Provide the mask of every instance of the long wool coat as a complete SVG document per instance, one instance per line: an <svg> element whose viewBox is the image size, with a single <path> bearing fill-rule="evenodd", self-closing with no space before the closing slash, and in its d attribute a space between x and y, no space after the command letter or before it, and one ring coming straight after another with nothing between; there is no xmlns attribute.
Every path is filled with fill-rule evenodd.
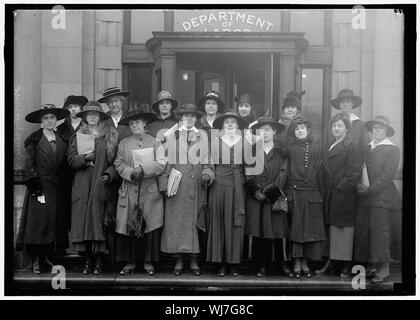
<svg viewBox="0 0 420 320"><path fill-rule="evenodd" d="M175 196L166 199L165 204L165 209L164 224L162 232L161 251L168 253L200 253L200 248L198 230L198 218L202 205L206 198L205 189L202 184L202 175L207 173L210 177L210 183L214 182L214 167L208 163L208 154L203 152L198 155L202 163L194 164L189 154L187 164L175 163L168 158L168 163L164 171L159 180L159 185L160 191L167 191L168 178L172 168L179 170L182 175L178 190ZM167 143L169 146L174 145L177 151L187 152L203 139L208 140L207 136L200 133L196 136L199 140L191 142L189 146L186 141L186 136L178 131L174 134L169 136Z"/></svg>
<svg viewBox="0 0 420 320"><path fill-rule="evenodd" d="M62 220L58 217L62 214L61 206L61 202L64 197L63 180L63 168L66 161L65 156L66 148L65 144L56 133L56 152L54 152L49 142L43 133L43 129L40 129L30 135L25 141L25 177L28 187L25 196L17 242L17 248L21 250L24 244L55 244L55 249L63 249L63 246L57 246L57 236L66 232L62 225L56 223ZM37 191L42 192L45 196L45 204L38 202L37 197L30 195Z"/></svg>
<svg viewBox="0 0 420 320"><path fill-rule="evenodd" d="M329 146L325 149L323 157L324 187L325 185L324 202L324 217L326 225L332 225L340 227L353 227L355 222L355 216L357 208L357 183L359 182L361 173L361 157L355 144L348 135L329 151Z"/></svg>
<svg viewBox="0 0 420 320"><path fill-rule="evenodd" d="M111 181L116 178L113 167L113 163L117 154L118 135L117 130L100 122L98 133L95 139L95 155L94 166L89 166L84 159L84 155L79 155L77 149L77 139L75 134L71 139L68 152L68 160L72 168L76 171L73 183L72 196L72 219L71 226L70 241L74 243L90 240L101 241L105 241L104 226L113 214L110 210L109 202L116 202L114 193L110 191L110 186L103 183L100 177L107 172L111 176ZM91 134L86 123L78 130L84 134Z"/></svg>
<svg viewBox="0 0 420 320"><path fill-rule="evenodd" d="M140 196L140 207L142 211L146 226L145 233L150 232L162 226L164 212L163 199L158 187L158 177L163 171L167 163L162 145L155 140L152 136L146 134L143 138L137 135L133 135L127 138L123 139L119 145L117 157L114 163L116 169L123 181L119 190L119 197L117 205L116 226L116 232L124 235L128 235L132 234L128 227L130 219L134 214ZM131 175L134 170L134 166L132 154L132 150L137 149L144 149L147 148L152 148L154 153L154 161L145 163L141 165L144 175L141 184L140 195L138 194L138 182L131 179Z"/></svg>
<svg viewBox="0 0 420 320"><path fill-rule="evenodd" d="M156 137L160 130L172 128L171 127L178 123L178 119L173 111L171 111L171 114L169 118L163 119L162 119L159 114L157 118L154 122L148 124L146 127L147 132L153 137ZM162 137L157 137L160 139L157 139L161 141Z"/></svg>
<svg viewBox="0 0 420 320"><path fill-rule="evenodd" d="M325 234L323 214L323 186L321 162L321 151L319 147L308 140L304 141L295 139L288 147L288 155L289 159L288 168L288 178L286 183L287 195L289 205L288 212L291 219L291 234L290 239L294 242L302 243L325 240ZM306 148L308 151L308 168L305 168L305 154Z"/></svg>
<svg viewBox="0 0 420 320"><path fill-rule="evenodd" d="M273 184L279 189L283 191L287 176L287 158L280 147L274 147L268 154L264 154L264 170L260 175L254 176L247 176L247 180L246 187L247 191L246 204L246 219L245 234L252 236L263 238L283 238L289 236L289 230L286 212L272 213L272 203L267 201L263 202L258 201L254 195L256 190L262 190L269 185Z"/></svg>

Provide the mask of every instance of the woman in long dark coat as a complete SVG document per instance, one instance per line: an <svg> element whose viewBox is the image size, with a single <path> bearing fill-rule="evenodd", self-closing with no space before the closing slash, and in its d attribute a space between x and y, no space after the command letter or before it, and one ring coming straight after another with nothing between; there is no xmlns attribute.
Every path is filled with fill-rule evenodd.
<svg viewBox="0 0 420 320"><path fill-rule="evenodd" d="M72 198L72 215L70 239L76 251L87 257L83 273L87 274L91 272L92 258L95 258L94 274L102 273L102 255L108 251L104 227L115 213L109 212L108 207L114 203L116 195L110 190L110 182L115 179L115 168L112 168L117 152L118 140L118 133L116 129L103 123L110 116L103 112L99 103L93 101L86 104L82 112L77 115L83 118L85 123L71 139L68 152L68 160L72 168L76 171L73 183ZM94 151L87 154L78 154L78 133L89 135L94 135Z"/></svg>
<svg viewBox="0 0 420 320"><path fill-rule="evenodd" d="M199 217L201 207L205 201L207 186L214 181L214 169L208 160L208 150L200 149L198 153L197 158L193 159L192 148L196 148L202 142L207 143L208 139L207 135L203 130L199 130L194 126L197 120L202 114L194 104L187 104L177 110L177 114L182 120L182 126L175 131L167 132L166 141L169 148L167 165L159 180L160 191L166 193L164 224L162 232L161 251L173 255L176 259L173 273L177 276L182 275L185 255L190 256L190 269L194 275L200 276L201 272L198 262L198 255L201 250L199 240L199 228L204 228L200 222L203 217ZM168 180L172 169L180 171L182 175L176 195L169 194L168 187ZM173 151L178 154L179 159L175 159L171 156Z"/></svg>
<svg viewBox="0 0 420 320"><path fill-rule="evenodd" d="M43 127L30 135L25 141L25 177L27 189L22 210L22 215L17 242L17 249L23 249L32 254L32 266L33 272L39 274L42 267L52 268L48 255L56 248L57 236L56 230L57 216L61 210L60 195L63 191L63 170L65 162L66 145L54 131L57 121L65 118L68 114L67 110L56 108L53 104L42 105L40 110L34 111L26 116L25 120L32 123L42 123Z"/></svg>
<svg viewBox="0 0 420 320"><path fill-rule="evenodd" d="M366 166L368 180L358 185L359 198L358 207L356 218L355 241L355 260L359 262L369 264L372 269L371 275L374 275L373 282L378 283L383 281L389 274L390 248L390 223L391 215L397 211L401 210L401 197L393 181L397 173L400 157L400 149L388 137L394 136L394 130L389 124L389 120L383 116L376 116L373 121L368 121L365 125L368 130L372 133L373 140L367 145L363 154L363 160Z"/></svg>
<svg viewBox="0 0 420 320"><path fill-rule="evenodd" d="M160 236L164 213L163 199L158 187L158 177L164 170L166 163L163 147L157 140L145 132L145 125L156 118L156 114L146 105L140 105L140 107L129 111L120 123L129 125L133 135L122 140L119 145L117 157L114 163L116 169L123 181L119 191L119 198L117 206L116 223L116 260L127 263L120 272L121 276L135 271L137 260L142 260L144 268L148 275L153 275L155 271L153 264L159 262L160 242ZM149 154L138 164L135 163L132 152L149 150Z"/></svg>
<svg viewBox="0 0 420 320"><path fill-rule="evenodd" d="M216 129L222 130L218 145L219 149L218 153L212 149L212 154L215 165L215 180L209 194L209 214L207 222L207 247L206 260L209 262L219 263L219 267L217 272L218 276L224 276L226 273L225 265L229 264L231 267L230 273L235 276L239 275L237 268L242 259L244 231L245 225L245 208L244 171L243 150L244 140L240 131L247 127L247 123L233 110L227 109L224 114L215 120L214 125ZM237 159L240 163L235 163Z"/></svg>
<svg viewBox="0 0 420 320"><path fill-rule="evenodd" d="M66 160L65 162L65 168L63 168L64 181L63 188L66 190L63 192L64 198L59 200L63 205L60 214L57 218L57 226L60 230L57 235L57 243L61 251L64 251L68 246L69 242L68 235L71 225L71 209L72 205L71 198L72 185L74 177L74 171L70 166ZM70 95L65 100L63 108L68 110L71 114L65 118L64 122L57 127L57 133L64 142L67 149L71 138L74 134L82 125L82 119L76 115L82 111L83 106L87 103L88 99L83 96Z"/></svg>
<svg viewBox="0 0 420 320"><path fill-rule="evenodd" d="M258 175L250 175L246 176L246 180L245 187L247 191L246 206L246 217L245 234L253 237L253 257L257 266L257 277L265 276L266 272L266 268L272 258L273 239L289 238L289 228L287 218L287 212L273 212L272 207L283 191L287 176L287 156L280 147L274 145L273 138L275 134L284 130L284 126L276 122L271 117L259 118L257 123L250 128L254 130L260 129L263 138L264 160L264 168L262 173Z"/></svg>
<svg viewBox="0 0 420 320"><path fill-rule="evenodd" d="M289 144L288 149L288 155L289 159L288 168L288 176L286 184L287 196L289 203L288 211L291 222L292 257L294 261L293 271L296 277L300 277L302 273L307 277L311 277L311 272L307 264L307 259L316 260L321 260L322 255L323 243L326 239L325 235L322 202L323 186L321 164L321 149L312 142L310 131L311 123L302 117L293 120L289 128L288 136L294 137L294 141Z"/></svg>
<svg viewBox="0 0 420 320"><path fill-rule="evenodd" d="M350 121L344 114L340 113L334 116L331 121L331 129L332 133L335 138L335 142L328 146L324 152L323 160L325 193L324 196L324 215L325 223L329 228L329 259L324 267L320 270L315 271L318 275L332 269L334 263L340 261L342 265L342 271L340 276L344 278L349 276L350 272L351 262L353 258L353 251L355 216L357 207L357 185L361 172L361 158L356 146L349 136L351 125Z"/></svg>

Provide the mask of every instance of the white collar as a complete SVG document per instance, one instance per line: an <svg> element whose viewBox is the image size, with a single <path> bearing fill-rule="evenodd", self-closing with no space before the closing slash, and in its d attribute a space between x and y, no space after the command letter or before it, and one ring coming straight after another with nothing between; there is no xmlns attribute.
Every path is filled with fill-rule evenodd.
<svg viewBox="0 0 420 320"><path fill-rule="evenodd" d="M349 117L349 120L352 122L356 120L360 120L360 118L356 115L353 113L351 113Z"/></svg>
<svg viewBox="0 0 420 320"><path fill-rule="evenodd" d="M195 126L188 130L185 126L186 125L183 125L177 130L182 131L187 131L185 132L194 131L196 133L200 132L199 131Z"/></svg>
<svg viewBox="0 0 420 320"><path fill-rule="evenodd" d="M117 127L120 120L123 114L121 112L121 115L117 117L113 117L115 116L111 114L112 119L116 127Z"/></svg>
<svg viewBox="0 0 420 320"><path fill-rule="evenodd" d="M337 140L330 146L329 150L330 152L332 148L337 145L344 140L345 136L345 134L341 139L337 141Z"/></svg>
<svg viewBox="0 0 420 320"><path fill-rule="evenodd" d="M378 143L379 144L374 145L374 140L373 140L367 145L370 145L372 149L372 150L376 147L380 145L396 145L390 140L388 139L390 138L385 138L385 139Z"/></svg>

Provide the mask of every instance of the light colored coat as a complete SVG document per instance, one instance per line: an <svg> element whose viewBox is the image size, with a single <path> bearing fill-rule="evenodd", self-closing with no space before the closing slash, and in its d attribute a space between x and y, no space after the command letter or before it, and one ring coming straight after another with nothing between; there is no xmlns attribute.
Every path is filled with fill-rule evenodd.
<svg viewBox="0 0 420 320"><path fill-rule="evenodd" d="M144 175L141 182L140 199L140 207L142 210L146 226L145 233L150 232L162 226L164 213L163 200L158 187L158 177L163 171L167 162L162 145L151 136L147 134L142 139L137 135L133 135L122 140L119 145L117 156L114 164L118 174L122 177L123 181L119 190L119 196L117 205L116 222L116 232L125 235L130 235L128 227L128 221L129 217L137 207L138 197L138 187L139 183L136 181L132 181L131 176L134 170L134 165L132 155L132 150L136 149L153 148L155 160L141 165Z"/></svg>

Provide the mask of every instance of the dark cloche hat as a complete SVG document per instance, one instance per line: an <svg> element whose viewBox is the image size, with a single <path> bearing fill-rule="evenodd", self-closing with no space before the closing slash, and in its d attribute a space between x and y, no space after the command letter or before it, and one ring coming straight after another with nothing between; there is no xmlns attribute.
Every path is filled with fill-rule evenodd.
<svg viewBox="0 0 420 320"><path fill-rule="evenodd" d="M225 106L224 102L220 99L220 95L218 91L212 90L205 95L205 96L200 98L198 104L199 109L203 111L205 111L205 102L208 100L215 100L218 106L218 111L219 113L223 113L225 108Z"/></svg>
<svg viewBox="0 0 420 320"><path fill-rule="evenodd" d="M352 90L348 89L344 89L340 91L339 91L336 98L330 100L330 103L335 109L340 110L340 102L345 99L351 99L353 102L353 109L360 106L361 105L363 101L361 97L360 96L356 96Z"/></svg>
<svg viewBox="0 0 420 320"><path fill-rule="evenodd" d="M98 100L99 103L106 103L106 101L109 97L116 96L120 96L127 97L129 94L130 93L126 91L122 91L120 88L116 87L113 87L106 89L103 94L103 95L104 96L99 99Z"/></svg>
<svg viewBox="0 0 420 320"><path fill-rule="evenodd" d="M109 119L110 115L104 112L99 102L95 101L90 101L86 103L81 112L77 113L77 115L76 116L81 118L85 117L88 112L98 112L103 120Z"/></svg>
<svg viewBox="0 0 420 320"><path fill-rule="evenodd" d="M388 118L384 116L378 115L373 120L365 122L365 126L368 131L372 132L372 126L375 124L380 124L386 126L387 129L386 136L389 137L393 136L395 132L393 128L390 126L390 122Z"/></svg>
<svg viewBox="0 0 420 320"><path fill-rule="evenodd" d="M65 118L70 115L70 112L66 109L58 108L53 104L42 104L39 109L28 114L25 118L26 121L32 123L41 123L41 119L44 115L49 114L53 114L57 117L57 121Z"/></svg>
<svg viewBox="0 0 420 320"><path fill-rule="evenodd" d="M291 121L291 122L287 132L287 136L292 137L296 136L295 135L294 132L296 127L301 124L304 124L308 127L306 128L311 128L311 123L308 119L307 121L303 116L299 116L295 118Z"/></svg>
<svg viewBox="0 0 420 320"><path fill-rule="evenodd" d="M197 106L191 103L189 103L181 106L175 110L176 115L180 117L185 114L187 113L194 114L199 118L199 117L203 116L203 114L197 107Z"/></svg>
<svg viewBox="0 0 420 320"><path fill-rule="evenodd" d="M285 130L285 126L283 124L279 123L272 118L271 117L263 116L265 117L258 118L255 123L255 124L251 126L251 129L254 131L258 129L264 125L269 125L277 132L275 133L279 133Z"/></svg>
<svg viewBox="0 0 420 320"><path fill-rule="evenodd" d="M128 111L127 112L124 117L119 123L119 124L124 125L128 125L130 121L135 120L142 119L146 121L146 123L149 123L154 121L157 117L157 116L150 107L150 105L145 103L141 103L138 107L136 106Z"/></svg>
<svg viewBox="0 0 420 320"><path fill-rule="evenodd" d="M67 108L69 105L74 104L80 105L83 109L83 107L88 101L88 99L84 96L69 95L66 99L65 97L63 108Z"/></svg>
<svg viewBox="0 0 420 320"><path fill-rule="evenodd" d="M300 111L302 106L301 105L301 100L302 96L307 92L304 90L300 92L292 91L288 92L284 100L282 108L283 110L288 106L294 106Z"/></svg>
<svg viewBox="0 0 420 320"><path fill-rule="evenodd" d="M168 100L172 102L172 108L174 109L178 106L178 102L172 96L171 92L167 90L163 90L159 92L157 97L157 101L155 101L152 105L153 110L157 113L159 113L159 109L158 108L159 103L164 100Z"/></svg>
<svg viewBox="0 0 420 320"><path fill-rule="evenodd" d="M244 120L244 118L240 116L237 112L232 109L229 109L225 110L224 114L220 116L214 120L213 127L219 130L223 128L223 124L226 118L234 118L238 122L239 128L240 130L244 129L248 127L248 123Z"/></svg>

